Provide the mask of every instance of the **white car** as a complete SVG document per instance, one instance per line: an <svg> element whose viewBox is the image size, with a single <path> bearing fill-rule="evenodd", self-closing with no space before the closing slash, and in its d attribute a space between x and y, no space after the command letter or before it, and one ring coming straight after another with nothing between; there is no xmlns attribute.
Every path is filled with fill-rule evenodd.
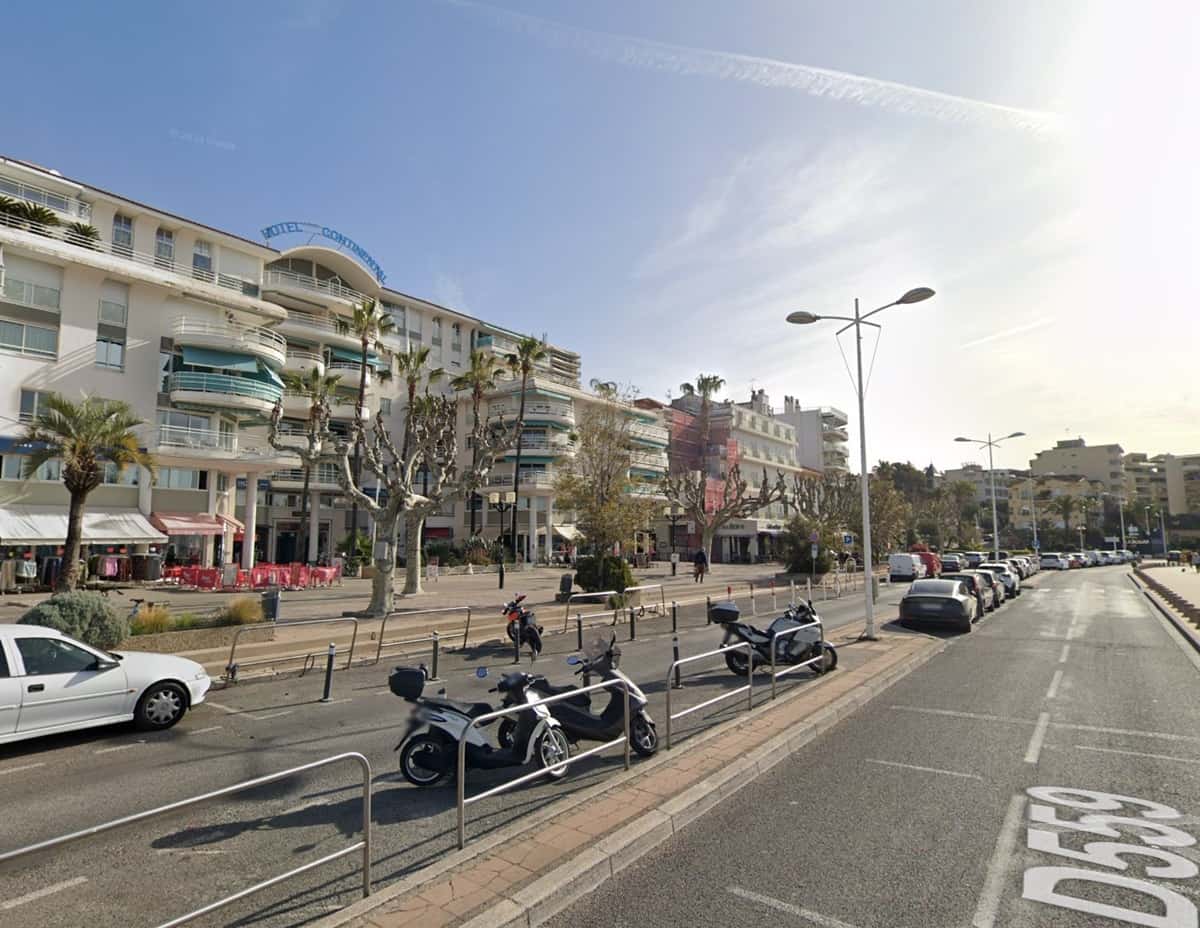
<svg viewBox="0 0 1200 928"><path fill-rule="evenodd" d="M989 571L999 576L1005 587L1006 598L1013 598L1020 595L1021 586L1020 577L1011 565L1004 561L998 562L985 562L977 569Z"/></svg>
<svg viewBox="0 0 1200 928"><path fill-rule="evenodd" d="M137 652L110 653L84 644L51 628L22 624L0 624L0 744L85 728L132 721L145 730L163 730L176 724L190 707L202 703L212 682L203 667L192 660L171 655Z"/></svg>
<svg viewBox="0 0 1200 928"><path fill-rule="evenodd" d="M924 563L918 555L911 553L896 553L889 555L888 562L889 583L911 582L926 577L926 568Z"/></svg>
<svg viewBox="0 0 1200 928"><path fill-rule="evenodd" d="M1040 555L1039 563L1042 569L1061 570L1068 570L1070 565L1068 560L1059 553L1046 552Z"/></svg>

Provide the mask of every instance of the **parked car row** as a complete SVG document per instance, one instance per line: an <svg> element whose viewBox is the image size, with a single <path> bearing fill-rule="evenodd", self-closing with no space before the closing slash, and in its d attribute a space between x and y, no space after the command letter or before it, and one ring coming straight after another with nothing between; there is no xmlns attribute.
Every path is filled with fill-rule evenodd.
<svg viewBox="0 0 1200 928"><path fill-rule="evenodd" d="M1020 595L1022 581L1040 569L1035 558L1023 556L1010 557L1000 560L977 559L975 566L968 567L970 553L945 555L942 559L942 566L955 565L955 570L944 569L939 578L920 578L914 581L900 602L899 617L902 622L927 622L947 624L964 633L970 632L974 622L987 612L994 611L1007 600Z"/></svg>
<svg viewBox="0 0 1200 928"><path fill-rule="evenodd" d="M1124 549L1111 551L1096 550L1060 553L1054 552L1043 552L1040 557L1040 563L1043 569L1063 570L1128 563L1135 559L1133 552Z"/></svg>

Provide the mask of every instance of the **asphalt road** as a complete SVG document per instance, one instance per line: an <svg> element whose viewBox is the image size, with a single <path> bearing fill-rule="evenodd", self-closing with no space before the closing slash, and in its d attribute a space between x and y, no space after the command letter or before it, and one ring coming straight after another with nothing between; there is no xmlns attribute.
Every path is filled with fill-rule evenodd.
<svg viewBox="0 0 1200 928"><path fill-rule="evenodd" d="M1077 928L1136 924L1161 928L1196 926L1200 820L1200 704L1195 697L1200 659L1134 589L1125 568L1111 567L1049 575L881 697L552 921L554 928L612 928L616 926L816 926L820 928L1049 926ZM1081 821L1089 815L1118 815L1116 821ZM1087 790L1129 798L1111 799L1071 790Z"/></svg>
<svg viewBox="0 0 1200 928"><path fill-rule="evenodd" d="M380 665L336 673L332 703L321 705L321 675L244 684L216 691L168 733L144 734L123 726L0 748L0 850L11 849L345 751L359 751L369 758L373 770L374 881L389 882L454 847L455 807L452 787L418 790L400 779L394 750L409 707L387 691L386 674L394 663L415 663L386 655ZM361 779L356 787L357 766L327 768L93 838L0 870L0 926L119 928L155 925L356 841L361 827ZM338 861L196 923L277 926L302 924L357 899L359 884L355 856ZM537 784L484 801L470 809L469 835L477 836L506 823L544 802L588 785L621 762L618 755L580 762L560 784ZM623 649L622 668L645 688L662 736L666 671L673 657L668 620L645 618L638 623L638 641L626 643L628 626L617 628ZM511 667L511 650L494 645L443 654L440 672L450 697L485 701L496 674ZM675 705L682 708L742 684L718 662L696 665ZM679 619L682 654L696 654L719 645L720 631L703 625L703 604L683 608ZM573 632L551 636L536 669L558 683L573 679L565 660L576 644ZM745 703L740 698L678 722L676 739L733 715ZM862 615L857 597L817 604L830 631ZM469 774L470 792L513 778L517 771ZM802 671L780 683L790 688L807 686L813 677ZM882 616L894 616L898 591L885 594ZM561 615L556 610L541 617L548 630L561 628ZM842 649L842 666L853 667L859 660L852 646ZM477 680L473 671L484 664L494 673L489 680Z"/></svg>

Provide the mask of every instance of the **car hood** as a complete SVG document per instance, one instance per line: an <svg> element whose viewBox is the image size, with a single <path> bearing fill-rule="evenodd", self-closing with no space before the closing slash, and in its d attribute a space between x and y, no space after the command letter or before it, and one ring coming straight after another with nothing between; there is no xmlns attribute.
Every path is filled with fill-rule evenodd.
<svg viewBox="0 0 1200 928"><path fill-rule="evenodd" d="M148 683L168 678L178 680L183 683L189 683L205 671L202 665L192 660L174 655L151 652L125 651L112 651L114 655L120 658L121 667L125 672L131 684L138 682Z"/></svg>

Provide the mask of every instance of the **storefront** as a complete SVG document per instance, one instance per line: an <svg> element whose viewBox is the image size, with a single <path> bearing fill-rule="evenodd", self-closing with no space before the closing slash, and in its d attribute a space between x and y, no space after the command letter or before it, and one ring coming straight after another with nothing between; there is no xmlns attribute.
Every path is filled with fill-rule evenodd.
<svg viewBox="0 0 1200 928"><path fill-rule="evenodd" d="M762 519L731 520L716 533L712 555L713 562L726 563L755 563L775 559L779 554L778 541L784 530L783 521Z"/></svg>
<svg viewBox="0 0 1200 928"><path fill-rule="evenodd" d="M242 522L229 517L204 513L153 512L149 521L169 538L164 560L170 565L213 567L221 565L227 559L223 557L227 546L231 545L233 535L243 529Z"/></svg>

